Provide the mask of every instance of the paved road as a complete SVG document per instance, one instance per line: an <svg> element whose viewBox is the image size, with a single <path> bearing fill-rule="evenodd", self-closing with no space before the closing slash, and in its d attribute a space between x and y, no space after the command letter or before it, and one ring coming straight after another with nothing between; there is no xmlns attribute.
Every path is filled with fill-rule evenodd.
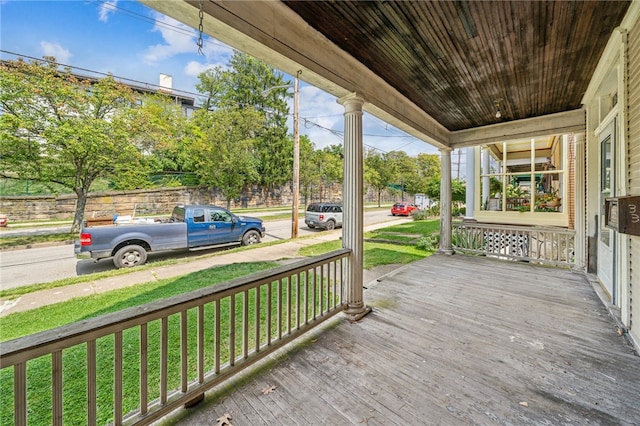
<svg viewBox="0 0 640 426"><path fill-rule="evenodd" d="M56 280L116 269L111 259L104 259L97 262L91 259L79 260L74 257L73 245L69 244L20 250L0 252L0 288L7 289L31 284L51 282ZM263 241L266 242L287 239L291 237L291 220L277 220L265 222L267 232ZM191 252L187 251L150 253L147 261L152 262L172 258L186 258L226 250L226 248L219 248L210 250ZM373 224L398 219L391 216L389 210L365 211L365 225ZM299 236L311 235L321 231L308 229L301 218L299 225Z"/></svg>

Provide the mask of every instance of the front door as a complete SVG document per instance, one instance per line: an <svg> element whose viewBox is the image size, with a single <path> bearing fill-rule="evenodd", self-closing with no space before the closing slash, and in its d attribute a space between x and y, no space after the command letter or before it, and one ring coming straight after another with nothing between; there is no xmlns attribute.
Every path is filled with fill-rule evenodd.
<svg viewBox="0 0 640 426"><path fill-rule="evenodd" d="M616 118L612 122L607 125L599 135L600 145L600 196L599 203L600 207L599 218L599 231L597 261L597 272L598 278L603 286L608 292L611 298L611 303L618 304L617 295L615 271L616 251L616 232L610 229L605 226L605 198L615 196L616 191L615 184L615 170Z"/></svg>

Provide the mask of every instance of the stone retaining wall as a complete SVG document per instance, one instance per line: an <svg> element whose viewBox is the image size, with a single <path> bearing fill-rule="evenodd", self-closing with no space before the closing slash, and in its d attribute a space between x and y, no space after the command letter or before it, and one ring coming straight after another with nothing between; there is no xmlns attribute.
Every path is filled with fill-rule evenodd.
<svg viewBox="0 0 640 426"><path fill-rule="evenodd" d="M179 187L150 190L114 191L94 192L89 194L85 211L85 218L104 217L111 217L115 214L140 216L169 214L175 205L186 204L212 204L226 207L226 200L217 190L204 187ZM9 222L16 221L57 219L66 220L73 218L76 204L76 196L71 194L45 196L1 196L0 201L0 213L8 215ZM287 187L271 190L255 187L231 202L231 209L290 206L292 201L291 189ZM339 184L322 190L322 200L300 198L300 203L305 204L312 201L340 201L342 197L342 188Z"/></svg>

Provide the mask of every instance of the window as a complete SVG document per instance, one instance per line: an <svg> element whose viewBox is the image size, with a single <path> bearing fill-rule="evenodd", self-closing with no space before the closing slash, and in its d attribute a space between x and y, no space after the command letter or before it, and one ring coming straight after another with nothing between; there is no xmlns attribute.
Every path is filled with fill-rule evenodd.
<svg viewBox="0 0 640 426"><path fill-rule="evenodd" d="M193 219L194 223L198 223L206 221L205 220L204 209L198 208L199 209L194 209L193 214Z"/></svg>
<svg viewBox="0 0 640 426"><path fill-rule="evenodd" d="M551 137L520 142L494 144L483 149L480 168L481 200L481 210L496 211L513 211L537 213L552 213L563 212L562 198L567 174L564 168L567 151L567 142L565 137L560 135Z"/></svg>

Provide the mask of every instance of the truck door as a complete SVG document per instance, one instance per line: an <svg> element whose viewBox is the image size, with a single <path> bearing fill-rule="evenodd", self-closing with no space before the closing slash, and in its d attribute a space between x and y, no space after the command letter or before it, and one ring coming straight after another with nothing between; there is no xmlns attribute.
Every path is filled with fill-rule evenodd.
<svg viewBox="0 0 640 426"><path fill-rule="evenodd" d="M206 221L204 208L194 208L192 211L192 218L191 222L188 226L188 244L189 248L204 246L209 245L209 238L210 230L209 232L210 223Z"/></svg>
<svg viewBox="0 0 640 426"><path fill-rule="evenodd" d="M231 214L225 210L217 208L210 208L209 213L210 226L209 229L209 244L221 244L239 240L239 236L235 235L237 232L233 226Z"/></svg>

